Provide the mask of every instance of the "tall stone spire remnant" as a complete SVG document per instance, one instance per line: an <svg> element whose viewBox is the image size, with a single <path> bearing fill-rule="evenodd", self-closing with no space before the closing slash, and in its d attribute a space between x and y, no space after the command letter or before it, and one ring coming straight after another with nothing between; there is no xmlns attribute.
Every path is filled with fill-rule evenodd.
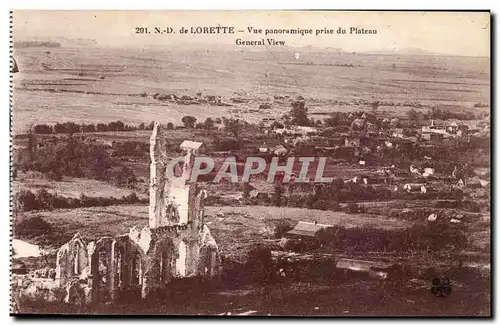
<svg viewBox="0 0 500 326"><path fill-rule="evenodd" d="M163 197L165 189L166 179L167 158L166 147L166 140L163 127L159 123L155 122L153 132L150 138L150 191L149 214L149 224L150 228L155 228L160 226L161 214L164 207L164 199Z"/></svg>
<svg viewBox="0 0 500 326"><path fill-rule="evenodd" d="M180 146L184 155L182 159L174 158L176 163L173 169L169 165L172 161L168 159L166 144L165 132L160 124L155 123L152 135L150 139L150 153L151 157L150 172L150 192L149 225L152 229L165 226L180 225L184 225L198 218L202 217L200 214L202 199L205 195L198 188L190 179L194 160L200 149L203 143L185 140ZM168 169L172 169L171 175L169 176Z"/></svg>

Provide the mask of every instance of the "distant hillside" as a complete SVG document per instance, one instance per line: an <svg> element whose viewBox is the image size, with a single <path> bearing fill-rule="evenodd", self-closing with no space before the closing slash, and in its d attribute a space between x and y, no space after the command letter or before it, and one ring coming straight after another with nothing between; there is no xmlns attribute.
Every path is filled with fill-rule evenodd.
<svg viewBox="0 0 500 326"><path fill-rule="evenodd" d="M49 39L45 38L35 38L33 39L14 42L14 47L19 48L42 47L49 47L53 48L58 47L77 47L96 46L98 42L94 39L82 38L53 37Z"/></svg>
<svg viewBox="0 0 500 326"><path fill-rule="evenodd" d="M56 41L62 43L64 47L65 46L94 46L98 44L96 40L95 39L85 38L73 38L61 37L57 37L55 38L51 38L52 41Z"/></svg>
<svg viewBox="0 0 500 326"><path fill-rule="evenodd" d="M61 43L57 42L47 41L24 41L20 42L15 42L14 45L15 48L20 48L39 47L44 47L57 48L61 46Z"/></svg>
<svg viewBox="0 0 500 326"><path fill-rule="evenodd" d="M370 54L374 54L389 55L393 54L394 55L439 55L439 53L436 53L425 50L418 48L401 48L403 49L387 50L379 50L363 52L363 53Z"/></svg>

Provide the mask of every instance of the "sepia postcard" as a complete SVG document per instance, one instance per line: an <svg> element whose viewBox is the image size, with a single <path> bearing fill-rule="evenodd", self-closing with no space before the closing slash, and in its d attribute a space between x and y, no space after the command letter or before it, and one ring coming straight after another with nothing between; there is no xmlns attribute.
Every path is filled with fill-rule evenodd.
<svg viewBox="0 0 500 326"><path fill-rule="evenodd" d="M35 11L11 11L10 111L11 115L11 255L10 265L11 315L67 315L264 316L491 317L491 131L490 11Z"/></svg>

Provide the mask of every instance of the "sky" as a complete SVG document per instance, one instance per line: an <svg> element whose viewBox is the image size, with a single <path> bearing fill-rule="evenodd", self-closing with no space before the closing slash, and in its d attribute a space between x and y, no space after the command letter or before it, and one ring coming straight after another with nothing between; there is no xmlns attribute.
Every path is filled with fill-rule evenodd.
<svg viewBox="0 0 500 326"><path fill-rule="evenodd" d="M285 41L288 46L305 46L338 48L350 52L379 51L396 51L409 48L416 48L435 53L454 55L475 56L490 56L490 14L486 12L346 12L324 11L13 11L13 29L14 41L22 41L38 38L48 39L57 37L94 39L102 46L120 47L157 45L174 46L180 44L216 44L233 45L236 49L235 39L252 40L271 38ZM257 29L312 29L314 34L317 29L346 29L347 34L314 35L256 35L248 33L247 27L253 27ZM179 34L180 27L189 28L200 26L232 26L237 30L246 31L230 35L204 34ZM176 34L136 34L135 27L162 28L172 27ZM378 34L349 34L350 27L376 30Z"/></svg>

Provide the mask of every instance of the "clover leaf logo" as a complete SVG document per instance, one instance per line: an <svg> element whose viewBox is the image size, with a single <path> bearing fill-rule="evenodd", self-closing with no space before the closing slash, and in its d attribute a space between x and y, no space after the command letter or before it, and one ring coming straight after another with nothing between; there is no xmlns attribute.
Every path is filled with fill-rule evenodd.
<svg viewBox="0 0 500 326"><path fill-rule="evenodd" d="M434 278L432 281L431 291L435 296L440 297L447 297L452 291L451 281L446 277L443 276L438 278Z"/></svg>

